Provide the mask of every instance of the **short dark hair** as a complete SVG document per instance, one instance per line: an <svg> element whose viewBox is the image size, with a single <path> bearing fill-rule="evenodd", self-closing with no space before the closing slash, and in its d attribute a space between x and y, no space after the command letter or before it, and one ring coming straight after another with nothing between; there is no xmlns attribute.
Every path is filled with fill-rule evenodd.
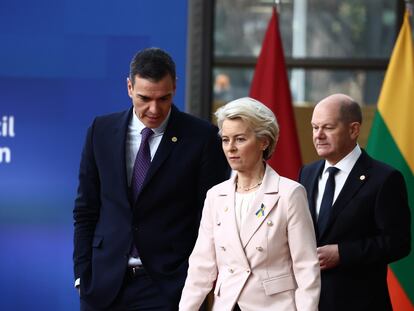
<svg viewBox="0 0 414 311"><path fill-rule="evenodd" d="M340 119L346 123L358 122L358 123L362 124L362 114L360 105L354 100L351 98L348 99L343 101L343 102L340 107Z"/></svg>
<svg viewBox="0 0 414 311"><path fill-rule="evenodd" d="M169 54L163 50L159 48L147 48L142 50L135 54L131 61L130 66L129 77L133 85L137 74L139 77L157 82L164 78L165 76L169 74L175 83L176 77L175 64L173 60Z"/></svg>

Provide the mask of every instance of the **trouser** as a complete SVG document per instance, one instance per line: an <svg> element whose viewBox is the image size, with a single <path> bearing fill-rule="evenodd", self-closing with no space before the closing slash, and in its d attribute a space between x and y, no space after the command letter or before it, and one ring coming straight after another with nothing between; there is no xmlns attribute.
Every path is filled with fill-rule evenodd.
<svg viewBox="0 0 414 311"><path fill-rule="evenodd" d="M145 269L135 269L133 272L131 268L128 268L121 290L114 302L109 308L103 309L95 308L82 299L81 300L81 311L158 311L176 311L179 306L172 306L168 299L161 293L159 289L146 272Z"/></svg>

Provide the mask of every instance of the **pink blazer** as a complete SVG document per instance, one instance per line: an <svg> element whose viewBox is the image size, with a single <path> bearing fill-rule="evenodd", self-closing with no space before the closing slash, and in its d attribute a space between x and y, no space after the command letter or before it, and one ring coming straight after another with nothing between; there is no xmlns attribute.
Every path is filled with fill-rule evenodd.
<svg viewBox="0 0 414 311"><path fill-rule="evenodd" d="M231 311L237 302L243 311L271 310L301 310L308 311L317 310L320 291L320 271L316 251L315 235L304 188L296 182L280 176L267 165L262 185L258 190L246 220L241 226L240 233L237 227L234 208L235 196L234 177L229 180L215 186L208 191L205 203L197 241L189 260L188 274L182 294L179 309L183 311L197 311L205 298L214 286L214 300L212 310L223 311Z"/></svg>

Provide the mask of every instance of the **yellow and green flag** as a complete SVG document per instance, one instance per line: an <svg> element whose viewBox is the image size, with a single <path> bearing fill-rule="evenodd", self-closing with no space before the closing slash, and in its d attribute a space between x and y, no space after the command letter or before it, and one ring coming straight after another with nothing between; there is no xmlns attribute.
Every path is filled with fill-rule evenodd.
<svg viewBox="0 0 414 311"><path fill-rule="evenodd" d="M414 224L414 57L413 40L408 11L407 11L390 60L384 80L378 103L378 110L374 119L367 147L368 153L375 158L387 163L401 171L406 181L411 213L411 223ZM409 256L390 265L388 276L388 281L393 308L397 311L414 310L414 250ZM414 249L413 244L413 236L411 249Z"/></svg>

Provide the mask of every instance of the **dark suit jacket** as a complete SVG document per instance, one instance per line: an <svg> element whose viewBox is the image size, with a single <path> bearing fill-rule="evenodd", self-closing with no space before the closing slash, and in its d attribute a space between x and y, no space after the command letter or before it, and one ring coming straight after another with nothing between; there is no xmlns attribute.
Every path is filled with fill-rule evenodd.
<svg viewBox="0 0 414 311"><path fill-rule="evenodd" d="M300 181L307 190L310 209L314 221L318 247L329 244L338 244L340 257L340 265L333 269L322 271L321 276L322 287L319 307L319 311L362 310L392 310L386 281L387 269L387 264L408 255L410 251L410 213L408 205L405 181L401 173L389 166L373 159L364 150L354 166L332 208L331 216L326 230L318 236L316 221L315 204L318 186L318 179L322 172L324 165L324 160L318 161L303 167L300 173Z"/></svg>
<svg viewBox="0 0 414 311"><path fill-rule="evenodd" d="M210 187L228 178L229 171L217 132L217 128L206 122L179 111L173 106L167 127L153 160L136 203L131 207L126 171L125 145L127 129L133 109L96 118L88 131L81 159L78 192L74 209L75 230L74 235L74 270L75 278L81 278L81 295L90 304L99 307L106 307L114 300L121 287L126 271L131 244L135 243L146 271L170 300L172 304L177 306L187 273L187 261L196 240L205 194Z"/></svg>

